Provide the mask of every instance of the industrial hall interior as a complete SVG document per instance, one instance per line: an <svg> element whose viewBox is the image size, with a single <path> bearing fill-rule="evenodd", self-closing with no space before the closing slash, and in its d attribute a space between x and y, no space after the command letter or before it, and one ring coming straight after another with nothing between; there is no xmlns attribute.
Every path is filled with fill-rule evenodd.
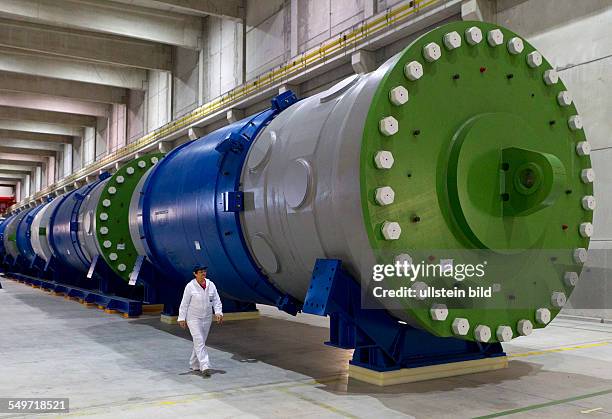
<svg viewBox="0 0 612 419"><path fill-rule="evenodd" d="M612 0L0 0L0 418L77 417L114 418L612 418Z"/></svg>

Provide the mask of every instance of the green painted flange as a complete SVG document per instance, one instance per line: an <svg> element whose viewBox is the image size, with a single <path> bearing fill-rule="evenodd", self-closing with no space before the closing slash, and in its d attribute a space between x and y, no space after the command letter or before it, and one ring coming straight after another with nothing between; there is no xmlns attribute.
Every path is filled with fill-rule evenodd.
<svg viewBox="0 0 612 419"><path fill-rule="evenodd" d="M139 182L146 172L163 157L164 153L150 153L133 160L121 167L111 178L107 183L100 197L96 211L96 219L97 237L103 258L112 269L116 273L127 282L135 264L138 254L130 235L129 224L129 209L133 193Z"/></svg>
<svg viewBox="0 0 612 419"><path fill-rule="evenodd" d="M485 326L492 333L489 342L508 340L508 325L514 337L530 332L528 321L535 327L545 327L547 310L552 320L573 289L572 272L579 274L582 268L580 249L588 248L593 211L582 199L593 195L590 158L583 150L585 135L577 111L549 63L528 43L507 29L484 22L453 22L427 33L405 49L381 81L368 114L362 140L361 161L361 186L364 220L370 243L376 254L378 263L393 263L398 256L408 254L415 263L438 263L452 254L453 264L487 262L484 277L459 282L444 276L426 279L427 285L446 289L490 286L495 291L492 298L458 300L431 297L421 300L406 298L400 301L403 310L426 330L438 336L456 336L470 340L481 340ZM377 202L376 190L384 186L392 187L394 193L393 202L384 206ZM397 222L401 228L400 238L392 239L382 229L385 222ZM392 278L386 282L394 289L413 285L404 278ZM459 330L461 321L455 319L467 319L470 329ZM386 161L381 164L380 151L389 151ZM483 38L478 41L478 28Z"/></svg>

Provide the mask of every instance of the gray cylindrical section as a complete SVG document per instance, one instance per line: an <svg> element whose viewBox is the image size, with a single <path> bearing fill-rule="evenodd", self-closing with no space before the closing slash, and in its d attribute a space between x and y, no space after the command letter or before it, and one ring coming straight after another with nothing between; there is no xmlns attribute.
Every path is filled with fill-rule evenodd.
<svg viewBox="0 0 612 419"><path fill-rule="evenodd" d="M129 210L129 228L132 241L138 254L142 256L146 256L151 259L147 252L145 243L141 233L142 223L142 213L140 207L140 199L143 188L147 178L148 178L156 166L153 166L142 176L132 194Z"/></svg>
<svg viewBox="0 0 612 419"><path fill-rule="evenodd" d="M36 215L33 220L31 227L31 244L36 255L47 262L52 257L52 253L48 239L48 234L51 228L50 223L50 217L54 210L61 201L61 197L57 197L45 205Z"/></svg>
<svg viewBox="0 0 612 419"><path fill-rule="evenodd" d="M328 90L299 102L284 111L263 130L251 148L241 177L245 196L245 210L241 215L244 234L253 257L275 285L298 300L303 302L310 282L313 268L317 258L337 258L343 260L343 266L357 278L361 275L360 268L374 264L374 258L364 226L361 206L360 177L360 156L364 125L374 95L382 78L397 58L393 58L373 73L349 77Z"/></svg>
<svg viewBox="0 0 612 419"><path fill-rule="evenodd" d="M98 183L83 200L78 215L78 237L81 248L84 254L90 263L96 255L100 254L99 242L96 235L101 233L97 231L96 220L96 210L101 195L106 185L110 178Z"/></svg>
<svg viewBox="0 0 612 419"><path fill-rule="evenodd" d="M26 216L30 209L29 208L22 211L15 217L9 221L6 227L4 234L4 244L6 252L9 256L10 255L15 261L19 255L19 251L16 242L16 234L18 226L22 219Z"/></svg>

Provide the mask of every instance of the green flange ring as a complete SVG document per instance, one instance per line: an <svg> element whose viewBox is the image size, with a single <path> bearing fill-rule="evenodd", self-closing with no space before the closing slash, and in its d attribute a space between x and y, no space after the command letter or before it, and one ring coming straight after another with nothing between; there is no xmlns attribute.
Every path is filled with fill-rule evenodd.
<svg viewBox="0 0 612 419"><path fill-rule="evenodd" d="M415 262L438 263L449 249L463 249L463 261L457 256L453 263L479 263L485 256L489 267L483 280L457 282L452 278L437 278L432 286L448 288L476 285L500 290L490 299L474 299L462 302L433 298L401 300L402 310L428 331L439 336L454 336L482 342L490 331L488 342L507 341L510 329L513 337L530 333L530 326L542 327L556 315L574 287L567 272L579 274L582 268L584 249L588 248L593 211L582 202L593 194L591 165L584 132L575 107L563 92L566 88L535 48L507 29L484 22L455 22L440 27L419 38L404 50L382 80L372 102L364 129L360 162L362 207L369 240L379 263L393 263L396 256L408 254ZM394 191L393 203L380 204L376 198L377 188L389 186ZM399 238L393 239L383 228L386 222L396 222L402 230ZM380 151L389 151L392 155L390 168L381 168ZM393 288L412 285L404 277L388 280Z"/></svg>
<svg viewBox="0 0 612 419"><path fill-rule="evenodd" d="M133 160L126 164L117 171L106 184L99 200L96 212L96 220L97 236L102 255L105 261L113 270L117 274L127 282L138 257L138 253L131 238L129 226L129 213L132 196L139 182L146 172L163 157L164 153L150 153Z"/></svg>

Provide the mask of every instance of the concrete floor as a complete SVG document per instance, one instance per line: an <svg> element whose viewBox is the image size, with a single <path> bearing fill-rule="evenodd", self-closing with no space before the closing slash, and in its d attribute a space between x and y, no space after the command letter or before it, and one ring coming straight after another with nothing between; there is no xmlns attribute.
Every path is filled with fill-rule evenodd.
<svg viewBox="0 0 612 419"><path fill-rule="evenodd" d="M510 369L390 387L380 388L347 379L346 372L350 352L323 346L327 331L325 319L304 315L289 319L274 309L263 306L261 319L227 323L213 327L209 341L215 372L209 380L190 373L186 364L191 351L190 335L177 327L161 324L157 317L123 319L3 278L4 292L0 292L0 397L69 397L71 411L67 416L120 418L255 417L454 417L474 417L486 415L524 417L612 417L612 325L558 318L548 328L504 346L511 356Z"/></svg>

